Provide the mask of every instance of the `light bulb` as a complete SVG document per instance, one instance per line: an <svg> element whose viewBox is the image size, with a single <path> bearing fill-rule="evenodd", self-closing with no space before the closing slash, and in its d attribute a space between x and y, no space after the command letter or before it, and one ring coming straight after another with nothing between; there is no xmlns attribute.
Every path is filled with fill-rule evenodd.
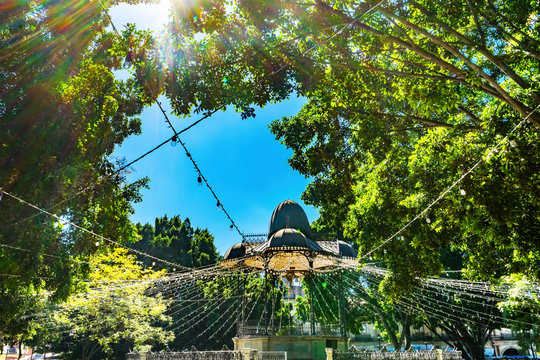
<svg viewBox="0 0 540 360"><path fill-rule="evenodd" d="M426 221L427 223L431 223L431 219L428 217L426 217Z"/></svg>
<svg viewBox="0 0 540 360"><path fill-rule="evenodd" d="M96 241L95 245L96 247L100 245L100 242L98 241Z"/></svg>
<svg viewBox="0 0 540 360"><path fill-rule="evenodd" d="M177 143L178 139L176 135L174 135L171 139L171 146L174 147L178 144Z"/></svg>
<svg viewBox="0 0 540 360"><path fill-rule="evenodd" d="M217 209L217 211L219 211L221 206L220 202L218 201L216 205Z"/></svg>
<svg viewBox="0 0 540 360"><path fill-rule="evenodd" d="M464 189L460 189L460 193L463 197L464 196L466 195L466 191Z"/></svg>

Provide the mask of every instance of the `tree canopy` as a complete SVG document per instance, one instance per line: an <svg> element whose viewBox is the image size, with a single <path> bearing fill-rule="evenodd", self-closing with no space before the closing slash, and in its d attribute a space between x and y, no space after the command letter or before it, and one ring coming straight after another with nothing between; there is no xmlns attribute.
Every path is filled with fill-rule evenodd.
<svg viewBox="0 0 540 360"><path fill-rule="evenodd" d="M124 160L111 158L114 148L128 136L140 132L139 115L145 103L134 80L117 80L113 72L122 66L123 60L113 50L118 39L107 30L109 2L46 1L26 2L10 0L2 2L0 18L0 188L79 226L119 242L135 240L136 230L128 218L133 211L132 204L141 200L139 190L148 180L142 179L131 184L125 180L126 171L119 171ZM93 236L5 195L0 197L0 313L6 325L0 332L0 336L10 337L4 329L13 328L11 332L21 331L27 324L20 320L21 313L32 307L43 291L52 291L56 300L65 299L73 289L73 279L83 277L89 269L85 260L108 245Z"/></svg>
<svg viewBox="0 0 540 360"><path fill-rule="evenodd" d="M127 351L146 351L159 344L166 344L174 339L173 333L163 328L172 320L165 313L169 303L161 294L152 293L153 282L164 276L165 272L146 269L137 263L135 255L129 255L127 249L118 248L93 258L88 281L82 283L78 292L72 295L57 308L52 304L53 311L49 310L44 318L38 318L35 332L37 344L51 346L47 341L52 341L52 349L57 351L66 350L64 346L69 342L68 353L71 358L87 360L97 358L107 358L124 359Z"/></svg>
<svg viewBox="0 0 540 360"><path fill-rule="evenodd" d="M178 215L169 219L166 215L161 218L156 218L154 226L148 223L143 225L139 224L136 225L139 236L139 240L132 245L133 248L167 261L183 266L191 268L215 264L220 258L214 243L214 238L207 229L192 228L189 218L182 220ZM149 265L154 261L150 258L141 256L140 261ZM153 264L159 267L164 264Z"/></svg>
<svg viewBox="0 0 540 360"><path fill-rule="evenodd" d="M160 47L152 35L129 24L120 34L107 28L106 10L114 1L68 1L26 2L7 0L0 15L0 187L89 230L181 266L206 266L219 260L210 232L195 228L179 217L156 219L155 225L133 225L128 219L147 179L127 184L122 160L111 159L114 148L130 135L140 132L139 114L143 108L165 94L176 115L207 114L229 106L241 112L244 119L255 116L254 107L301 95L307 102L297 115L273 121L270 131L293 152L289 162L292 168L311 179L302 199L321 210L314 228L355 242L364 261L367 254L390 269L377 287L356 289L373 312L356 314L380 322L396 347L407 342L408 312L398 305L403 292L414 294L418 312L423 310L426 294L415 292L422 279L445 269L445 251L460 252L467 277L515 284L508 300L497 305L486 301L495 316L520 316L537 306L537 302L521 303L521 286L539 280L540 186L540 107L539 77L540 45L539 2L522 0L439 0L337 1L333 0L279 1L250 0L174 2L171 20ZM63 321L70 322L80 310L90 317L103 304L72 294L76 279L91 273L93 253L107 257L108 251L100 240L5 196L0 199L0 311L3 337L30 336L33 330L28 309L43 308L40 297L46 292L52 302L67 300ZM225 311L234 306L234 278L193 287L204 300L225 299L185 332L219 327ZM427 325L470 335L469 357L482 358L478 345L497 322L452 328L435 317L422 319ZM104 353L110 353L112 345L99 337L107 332L128 336L133 327L118 329L115 317L112 326L97 334L88 324L80 332L89 346L100 345ZM475 299L439 293L431 299L475 311ZM277 321L288 321L291 309L280 302L271 306L279 311ZM109 301L112 314L129 314L128 303ZM331 298L308 292L307 300L326 302L329 309L337 310ZM384 246L370 252L423 211L423 215ZM179 323L188 308L169 310L168 316ZM170 333L149 327L148 332L165 343ZM253 296L261 287L261 278L253 276L248 287ZM253 304L254 316L262 319L270 306L265 309ZM126 70L131 74L126 81L115 78L115 70ZM145 304L163 309L162 299L156 298ZM138 308L148 321L159 314ZM396 301L392 305L381 300L379 290ZM143 265L160 267L148 258L138 258ZM448 193L441 194L463 176L463 180ZM283 293L280 281L274 298ZM359 324L351 321L349 329L359 329ZM148 340L130 338L132 344ZM133 263L134 274L142 275Z"/></svg>
<svg viewBox="0 0 540 360"><path fill-rule="evenodd" d="M521 273L538 280L539 247L531 240L539 230L538 132L540 127L538 80L539 50L537 2L517 1L307 1L301 2L233 1L227 6L211 1L175 4L167 38L169 51L160 64L160 80L149 93L166 93L177 115L211 111L231 105L248 116L253 114L251 106L282 100L296 93L307 98L307 103L298 115L276 121L270 129L292 151L291 167L313 180L303 195L304 201L320 208L319 226L342 234L358 243L365 254L410 221L509 133L511 137L425 215L374 256L386 260L393 271L385 285L391 292L399 284L412 284L415 278L435 274L442 269L439 250L451 246L467 253L466 263L471 277L498 279L501 274ZM156 51L129 56L143 84L147 68L158 59Z"/></svg>

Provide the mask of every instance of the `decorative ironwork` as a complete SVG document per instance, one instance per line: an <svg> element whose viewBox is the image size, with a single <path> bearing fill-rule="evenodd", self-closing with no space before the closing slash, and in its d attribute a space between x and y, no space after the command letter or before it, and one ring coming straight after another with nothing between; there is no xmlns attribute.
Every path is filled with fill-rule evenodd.
<svg viewBox="0 0 540 360"><path fill-rule="evenodd" d="M259 351L256 356L256 360L287 360L287 352L283 351Z"/></svg>
<svg viewBox="0 0 540 360"><path fill-rule="evenodd" d="M243 360L243 356L241 351L237 351L229 350L225 346L223 350L217 351L197 351L193 346L190 351L174 352L160 352L156 353L150 352L146 353L146 360Z"/></svg>
<svg viewBox="0 0 540 360"><path fill-rule="evenodd" d="M190 351L174 352L169 351L153 353L154 352L148 352L142 355L133 353L127 354L126 359L129 360L138 360L142 359L151 360L245 360L242 351L231 351L225 346L221 351L197 351L193 346ZM249 358L252 360L287 360L287 353L284 351L251 351Z"/></svg>
<svg viewBox="0 0 540 360"><path fill-rule="evenodd" d="M266 326L263 324L259 324L256 322L246 322L242 323L238 323L237 326L238 335L243 338L248 337L284 336L291 335L310 336L308 335L327 336L340 336L340 324L330 324L326 325L316 324L314 330L315 330L313 334L309 323L286 326Z"/></svg>
<svg viewBox="0 0 540 360"><path fill-rule="evenodd" d="M268 240L268 234L266 233L259 233L257 234L244 234L244 239L249 243L260 243L264 242Z"/></svg>
<svg viewBox="0 0 540 360"><path fill-rule="evenodd" d="M333 359L336 360L437 360L437 350L420 350L416 351L412 350L402 351L389 351L385 349L378 351L359 350L352 346L347 351L334 350ZM442 351L442 360L461 360L462 358L460 351Z"/></svg>
<svg viewBox="0 0 540 360"><path fill-rule="evenodd" d="M264 242L268 240L268 233L256 233L252 234L244 234L244 239L249 243L260 243ZM311 234L310 239L317 242L336 242L336 236L332 234L321 234L317 233L315 234Z"/></svg>

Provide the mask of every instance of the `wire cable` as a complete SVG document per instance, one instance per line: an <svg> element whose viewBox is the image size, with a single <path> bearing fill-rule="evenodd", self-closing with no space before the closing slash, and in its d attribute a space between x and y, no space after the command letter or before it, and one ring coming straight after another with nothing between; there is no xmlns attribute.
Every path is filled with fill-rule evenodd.
<svg viewBox="0 0 540 360"><path fill-rule="evenodd" d="M373 249L359 257L359 261L367 257L385 245L396 237L422 216L426 214L428 210L445 197L450 191L479 166L487 160L489 159L498 148L501 145L506 141L511 134L525 123L533 113L537 111L540 107L540 104L534 109L521 121L510 130L505 137L489 150L487 154L475 163L472 167L449 186L433 201L412 219L396 232Z"/></svg>

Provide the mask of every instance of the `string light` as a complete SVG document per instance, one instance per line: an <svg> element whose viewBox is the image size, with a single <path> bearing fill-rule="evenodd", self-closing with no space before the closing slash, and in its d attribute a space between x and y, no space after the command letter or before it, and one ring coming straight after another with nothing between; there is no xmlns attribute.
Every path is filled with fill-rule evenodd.
<svg viewBox="0 0 540 360"><path fill-rule="evenodd" d="M162 107L160 102L157 99L156 102L169 126L173 131L178 141L184 149L188 157L192 162L196 170L201 178L205 183L219 204L219 199L202 174L199 168L190 154L185 145L178 137L179 133L175 129L169 119L167 114ZM370 13L386 0L381 0L375 5L361 13L350 22L343 25L339 30L335 31L332 35L327 37L322 43L326 43L341 33L346 29L356 23L364 16ZM282 66L263 77L259 82L261 82L267 78L271 78L288 67L296 59L301 56L304 56L320 45L316 42L302 53L295 56L290 61L286 61ZM187 130L207 118L211 116L227 104L222 104L217 106L214 110L209 111L197 121L184 130ZM100 3L105 12L108 19L113 29L120 38L122 38L109 13L101 0ZM243 234L236 225L228 213L222 205L220 205L224 212L238 232L244 242L246 241ZM193 19L196 20L198 16L194 15ZM227 83L227 78L224 78L224 82Z"/></svg>
<svg viewBox="0 0 540 360"><path fill-rule="evenodd" d="M380 248L384 246L409 227L417 220L425 214L436 204L441 200L456 186L461 183L461 181L474 171L479 166L484 162L486 162L490 157L504 142L508 140L509 136L525 123L533 113L535 113L540 107L539 105L531 111L527 116L510 130L505 137L489 150L487 156L480 158L475 164L448 187L433 201L425 208L396 232L373 249L362 255L358 260L361 260L367 257Z"/></svg>
<svg viewBox="0 0 540 360"><path fill-rule="evenodd" d="M105 237L72 222L66 219L48 211L39 207L36 205L28 202L19 197L12 194L0 188L0 192L24 204L37 210L41 213L45 214L54 218L60 222L64 224L72 226L77 229L87 233L93 236L98 238L97 245L95 246L99 246L99 240L103 240L137 254L143 256L156 260L168 265L177 266L191 271L191 268L176 264L163 259L158 258L154 256L138 250L133 249L123 244L117 242L111 239Z"/></svg>

